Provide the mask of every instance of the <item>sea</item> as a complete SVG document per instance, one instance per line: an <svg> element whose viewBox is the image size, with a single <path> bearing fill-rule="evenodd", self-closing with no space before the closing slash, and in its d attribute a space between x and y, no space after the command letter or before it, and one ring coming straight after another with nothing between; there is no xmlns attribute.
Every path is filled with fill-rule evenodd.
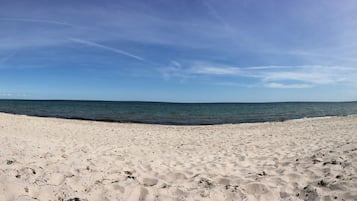
<svg viewBox="0 0 357 201"><path fill-rule="evenodd" d="M357 114L357 102L287 102L265 103L178 103L156 102L118 101L84 101L62 100L0 100L0 112L33 116L62 118L112 122L139 123L173 125L203 125L226 124L284 121L293 119L297 119L313 117L340 116L345 116Z"/></svg>

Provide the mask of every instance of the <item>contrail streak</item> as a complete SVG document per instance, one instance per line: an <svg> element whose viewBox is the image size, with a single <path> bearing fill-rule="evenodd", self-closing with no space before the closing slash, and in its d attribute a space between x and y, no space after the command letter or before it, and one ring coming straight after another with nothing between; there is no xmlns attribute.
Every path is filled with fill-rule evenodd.
<svg viewBox="0 0 357 201"><path fill-rule="evenodd" d="M0 18L0 21L7 21L24 22L41 23L53 24L67 26L74 26L74 25L64 22L52 20L38 19L19 18Z"/></svg>
<svg viewBox="0 0 357 201"><path fill-rule="evenodd" d="M141 61L145 61L145 59L141 57L130 53L120 49L110 47L94 42L86 40L75 38L71 38L68 40L78 43L83 44L88 46L100 48L106 50L119 54L135 59Z"/></svg>

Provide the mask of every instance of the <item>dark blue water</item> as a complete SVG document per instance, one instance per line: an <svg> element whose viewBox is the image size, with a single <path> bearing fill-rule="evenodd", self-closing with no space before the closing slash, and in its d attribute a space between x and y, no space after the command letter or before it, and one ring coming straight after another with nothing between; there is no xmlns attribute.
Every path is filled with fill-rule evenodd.
<svg viewBox="0 0 357 201"><path fill-rule="evenodd" d="M80 119L115 122L129 122L159 124L190 125L201 125L231 123L261 122L274 121L281 121L309 117L338 116L343 116L357 114L357 102L337 102L333 103L321 102L297 102L275 103L170 103L148 102L124 102L102 101L44 101L22 100L0 100L0 112L37 116L67 118L72 119Z"/></svg>

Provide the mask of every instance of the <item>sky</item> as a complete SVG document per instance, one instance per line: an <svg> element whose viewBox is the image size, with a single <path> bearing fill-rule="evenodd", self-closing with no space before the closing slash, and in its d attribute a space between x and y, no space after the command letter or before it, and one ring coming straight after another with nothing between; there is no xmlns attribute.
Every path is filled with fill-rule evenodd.
<svg viewBox="0 0 357 201"><path fill-rule="evenodd" d="M64 0L60 1L40 0L33 1L23 0L0 0L0 99L52 99L160 101L179 102L266 102L289 101L357 101L357 1L311 0L288 1L284 0L142 0Z"/></svg>

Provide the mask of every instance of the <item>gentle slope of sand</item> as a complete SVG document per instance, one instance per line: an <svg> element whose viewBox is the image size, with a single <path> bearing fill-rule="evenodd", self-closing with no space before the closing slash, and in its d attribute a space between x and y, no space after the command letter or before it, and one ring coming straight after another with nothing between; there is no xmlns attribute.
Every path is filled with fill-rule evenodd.
<svg viewBox="0 0 357 201"><path fill-rule="evenodd" d="M357 200L357 117L339 117L299 120L283 122L208 126L173 126L109 123L20 116L0 113L0 201L49 200L86 200L90 201L121 200L135 201L144 200L160 201L179 200L264 200L268 201L279 200Z"/></svg>

